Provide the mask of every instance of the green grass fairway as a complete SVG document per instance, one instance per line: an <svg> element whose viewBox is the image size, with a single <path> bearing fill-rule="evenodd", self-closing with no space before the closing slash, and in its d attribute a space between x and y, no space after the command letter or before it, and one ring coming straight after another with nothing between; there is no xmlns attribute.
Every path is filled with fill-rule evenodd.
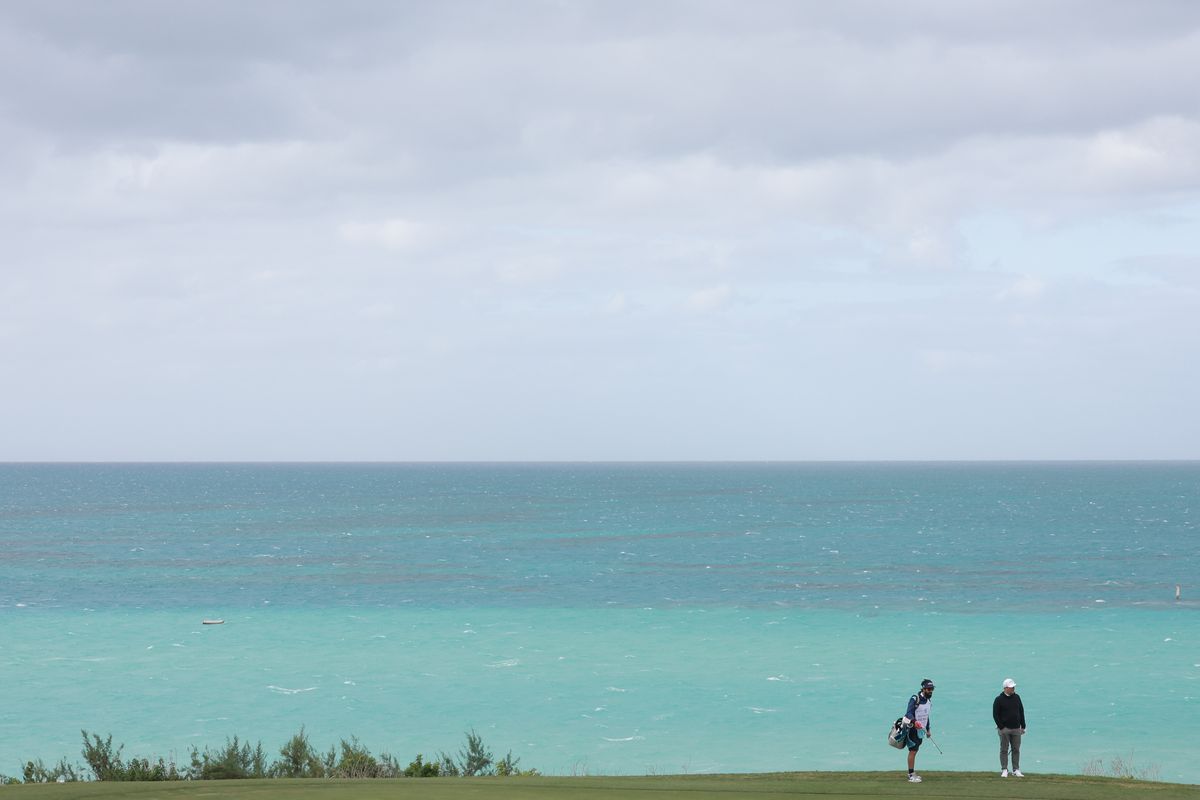
<svg viewBox="0 0 1200 800"><path fill-rule="evenodd" d="M157 783L86 783L0 787L0 800L79 800L94 798L134 798L138 800L449 800L707 800L766 800L773 797L811 798L824 797L846 800L887 797L940 798L970 800L993 798L1028 798L1032 800L1200 800L1200 786L1068 776L1031 776L1024 779L1001 779L993 773L926 773L922 785L908 784L901 771L882 773L787 773L705 776L488 778L478 779L416 779L347 781L327 780L276 780Z"/></svg>

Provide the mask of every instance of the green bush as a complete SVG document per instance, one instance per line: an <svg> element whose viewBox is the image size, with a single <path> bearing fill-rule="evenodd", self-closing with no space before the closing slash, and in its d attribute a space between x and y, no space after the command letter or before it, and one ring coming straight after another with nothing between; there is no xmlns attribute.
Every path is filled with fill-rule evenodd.
<svg viewBox="0 0 1200 800"><path fill-rule="evenodd" d="M357 738L352 736L350 741L341 740L341 755L330 776L341 778L380 778L397 777L403 774L396 760L387 754L381 754L379 758L374 757L367 748L361 745Z"/></svg>
<svg viewBox="0 0 1200 800"><path fill-rule="evenodd" d="M114 751L112 744L112 734L103 740L96 734L89 735L86 730L81 730L83 741L83 748L82 755L92 772L96 781L119 781L125 779L125 770L120 755L123 745L119 745Z"/></svg>
<svg viewBox="0 0 1200 800"><path fill-rule="evenodd" d="M413 762L410 763L403 773L404 777L439 777L440 771L440 766L438 762L423 762L423 754L418 754Z"/></svg>
<svg viewBox="0 0 1200 800"><path fill-rule="evenodd" d="M175 763L166 763L160 758L155 762L151 762L147 759L132 759L125 766L124 773L120 780L131 781L171 781L180 780L184 777L178 772Z"/></svg>
<svg viewBox="0 0 1200 800"><path fill-rule="evenodd" d="M521 771L511 751L498 762L473 729L466 734L466 742L455 758L445 753L427 763L421 753L405 768L393 757L384 752L376 756L354 736L325 753L315 751L303 726L279 751L279 758L269 765L261 742L254 746L233 736L220 748L191 749L189 766L181 771L172 760L141 758L124 761L121 756L124 745L114 746L112 734L104 738L82 729L83 757L94 781L160 781L276 778L370 778L476 776L491 775L504 777L538 775L537 769ZM25 762L22 770L23 783L71 782L89 779L80 765L71 765L64 759L54 766L47 766L41 760ZM22 782L16 778L0 775L0 784Z"/></svg>
<svg viewBox="0 0 1200 800"><path fill-rule="evenodd" d="M491 751L483 745L481 738L473 729L465 734L467 738L466 746L459 751L457 760L452 759L448 754L442 753L441 760L444 774L467 777L495 774L494 761Z"/></svg>
<svg viewBox="0 0 1200 800"><path fill-rule="evenodd" d="M241 743L235 735L232 739L227 739L225 747L215 751L207 749L202 753L193 747L191 753L191 767L188 773L188 778L207 780L263 778L267 776L266 757L260 741L253 750L248 742Z"/></svg>
<svg viewBox="0 0 1200 800"><path fill-rule="evenodd" d="M495 764L495 775L502 777L532 777L540 775L537 769L521 770L518 768L519 758L514 759L510 750L506 756Z"/></svg>
<svg viewBox="0 0 1200 800"><path fill-rule="evenodd" d="M83 748L82 754L96 781L171 781L183 779L175 764L160 758L153 762L146 758L132 759L127 763L122 760L121 755L124 745L113 747L111 733L105 740L82 729ZM63 759L54 770L46 771L40 761L27 763L24 773L25 783L56 781L67 782L80 779L74 770Z"/></svg>
<svg viewBox="0 0 1200 800"><path fill-rule="evenodd" d="M53 767L46 767L41 759L26 762L22 770L23 783L40 783L75 782L81 780L76 766L68 764L65 758ZM0 776L0 783L18 783L17 779Z"/></svg>
<svg viewBox="0 0 1200 800"><path fill-rule="evenodd" d="M303 727L280 750L280 758L270 768L270 777L299 778L318 778L325 777L326 771L322 758L311 745Z"/></svg>

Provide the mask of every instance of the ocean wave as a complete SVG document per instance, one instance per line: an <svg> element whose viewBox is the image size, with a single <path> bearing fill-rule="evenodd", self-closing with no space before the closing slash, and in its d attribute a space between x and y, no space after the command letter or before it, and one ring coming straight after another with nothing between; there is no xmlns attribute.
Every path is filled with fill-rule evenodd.
<svg viewBox="0 0 1200 800"><path fill-rule="evenodd" d="M639 735L620 738L600 737L605 741L610 742L627 742L640 740L644 740L646 737Z"/></svg>
<svg viewBox="0 0 1200 800"><path fill-rule="evenodd" d="M272 685L268 685L267 689L280 694L292 695L301 693L314 691L318 687L296 688L289 688Z"/></svg>
<svg viewBox="0 0 1200 800"><path fill-rule="evenodd" d="M520 664L520 660L514 658L491 663L484 665L490 668L509 668L514 667Z"/></svg>

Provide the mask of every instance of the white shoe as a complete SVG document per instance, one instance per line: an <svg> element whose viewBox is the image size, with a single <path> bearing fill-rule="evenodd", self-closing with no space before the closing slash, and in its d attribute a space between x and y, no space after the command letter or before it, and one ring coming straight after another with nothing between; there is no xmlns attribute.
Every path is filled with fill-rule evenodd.
<svg viewBox="0 0 1200 800"><path fill-rule="evenodd" d="M1022 772L1018 769L1014 769L1013 773L1012 773L1014 777L1023 778L1024 776Z"/></svg>
<svg viewBox="0 0 1200 800"><path fill-rule="evenodd" d="M1003 778L1007 778L1009 774L1009 772L1007 768L1001 770L1000 777Z"/></svg>
<svg viewBox="0 0 1200 800"><path fill-rule="evenodd" d="M917 783L922 782L922 778L918 774L913 773L908 775L908 781L913 783Z"/></svg>

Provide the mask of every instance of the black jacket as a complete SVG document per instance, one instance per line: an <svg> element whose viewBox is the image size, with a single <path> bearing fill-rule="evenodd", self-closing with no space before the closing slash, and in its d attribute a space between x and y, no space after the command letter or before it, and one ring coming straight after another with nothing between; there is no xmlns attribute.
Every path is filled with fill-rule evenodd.
<svg viewBox="0 0 1200 800"><path fill-rule="evenodd" d="M1019 695L1015 692L1010 696L1002 692L994 699L993 708L993 718L997 728L1024 729L1026 725L1023 704Z"/></svg>

